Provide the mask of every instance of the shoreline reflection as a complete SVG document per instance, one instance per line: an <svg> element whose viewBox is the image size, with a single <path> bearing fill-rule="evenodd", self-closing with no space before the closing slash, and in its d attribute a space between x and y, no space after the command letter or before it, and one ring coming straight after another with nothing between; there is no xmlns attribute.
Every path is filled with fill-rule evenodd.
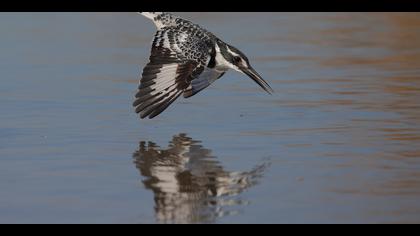
<svg viewBox="0 0 420 236"><path fill-rule="evenodd" d="M200 142L189 137L185 134L174 135L167 148L162 148L151 142L140 141L139 149L133 155L135 165L143 178L143 183L146 188L153 191L154 196L156 220L161 223L210 223L215 222L217 218L238 213L238 206L250 204L238 195L245 190L257 184L270 163L265 163L255 166L251 171L237 172L226 171L216 157L211 155L212 151L203 147Z"/></svg>

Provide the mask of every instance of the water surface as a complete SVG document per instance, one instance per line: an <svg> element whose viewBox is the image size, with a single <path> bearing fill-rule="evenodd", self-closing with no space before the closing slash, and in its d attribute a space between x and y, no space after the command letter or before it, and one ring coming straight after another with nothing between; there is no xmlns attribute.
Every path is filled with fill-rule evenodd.
<svg viewBox="0 0 420 236"><path fill-rule="evenodd" d="M0 13L0 84L0 223L420 223L420 13L178 13L208 29L247 54L254 67L272 86L276 93L270 97L252 81L239 73L230 72L203 92L189 99L180 99L160 116L152 120L140 120L131 107L142 67L147 63L154 26L146 19L135 13Z"/></svg>

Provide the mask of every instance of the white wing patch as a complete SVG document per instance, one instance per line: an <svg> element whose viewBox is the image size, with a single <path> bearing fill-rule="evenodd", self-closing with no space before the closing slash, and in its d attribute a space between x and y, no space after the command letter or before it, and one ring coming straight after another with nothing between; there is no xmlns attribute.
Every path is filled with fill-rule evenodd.
<svg viewBox="0 0 420 236"><path fill-rule="evenodd" d="M153 84L149 87L154 90L149 94L153 95L157 94L168 88L171 85L176 85L175 81L177 74L177 72L178 64L174 63L175 64L171 64L163 65L161 69L160 68L160 72L156 73L156 79L154 79L155 84Z"/></svg>
<svg viewBox="0 0 420 236"><path fill-rule="evenodd" d="M182 63L179 61L170 62L174 58L161 58L156 53L154 58L152 53L151 62L144 68L135 102L132 104L136 108L136 112L139 113L141 118L147 117L152 118L158 115L162 112L178 98L190 84L192 73L196 67L196 63L190 62Z"/></svg>

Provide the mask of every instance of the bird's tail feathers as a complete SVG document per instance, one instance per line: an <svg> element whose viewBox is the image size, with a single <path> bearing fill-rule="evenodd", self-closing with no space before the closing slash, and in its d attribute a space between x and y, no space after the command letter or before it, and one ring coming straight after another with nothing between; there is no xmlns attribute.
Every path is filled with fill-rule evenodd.
<svg viewBox="0 0 420 236"><path fill-rule="evenodd" d="M154 20L154 18L164 13L162 12L137 12L140 14L152 20Z"/></svg>
<svg viewBox="0 0 420 236"><path fill-rule="evenodd" d="M173 26L174 25L177 18L177 17L169 13L165 12L139 12L140 14L153 21L156 26L158 29L169 26Z"/></svg>

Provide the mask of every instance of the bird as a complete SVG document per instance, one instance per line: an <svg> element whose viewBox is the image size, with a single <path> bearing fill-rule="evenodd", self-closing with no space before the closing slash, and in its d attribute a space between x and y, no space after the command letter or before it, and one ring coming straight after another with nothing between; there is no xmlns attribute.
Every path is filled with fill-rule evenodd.
<svg viewBox="0 0 420 236"><path fill-rule="evenodd" d="M223 41L210 32L198 25L190 21L166 12L138 12L152 21L155 25L157 29L152 42L152 46L149 61L143 70L133 106L142 119L147 117L151 119L159 115L171 105L181 94L185 98L189 98L195 95L223 76L230 69L240 72L248 76L270 95L274 92L268 83L254 70L245 54L233 46Z"/></svg>
<svg viewBox="0 0 420 236"><path fill-rule="evenodd" d="M213 223L220 217L233 214L232 207L237 207L248 204L247 200L241 196L241 193L259 184L271 164L265 161L256 165L252 169L244 171L231 171L226 169L211 149L205 148L200 140L193 139L183 132L173 136L167 147L160 147L154 142L147 140L139 142L138 148L133 154L133 161L141 176L145 189L153 191L155 204L154 208L157 221L161 223Z"/></svg>

